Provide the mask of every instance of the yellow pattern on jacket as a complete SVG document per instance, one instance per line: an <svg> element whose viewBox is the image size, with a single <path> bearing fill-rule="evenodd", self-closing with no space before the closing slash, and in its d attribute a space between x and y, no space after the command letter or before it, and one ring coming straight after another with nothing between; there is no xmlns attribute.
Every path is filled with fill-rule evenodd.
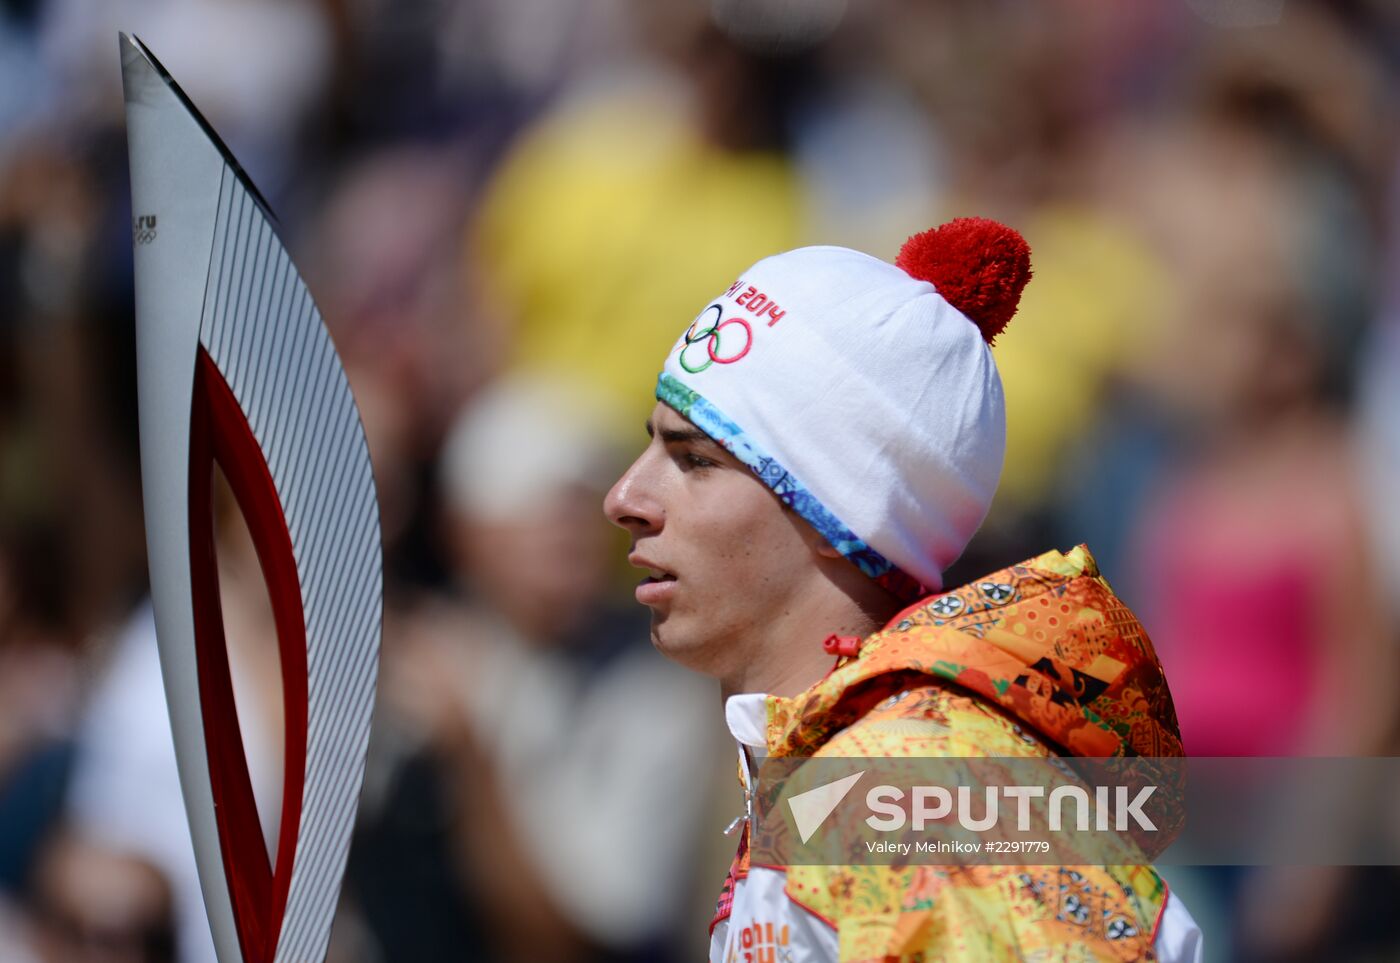
<svg viewBox="0 0 1400 963"><path fill-rule="evenodd" d="M1086 546L1064 553L1053 551L919 603L863 642L859 656L841 660L827 677L796 698L767 698L767 748L773 757L1046 757L1053 754L1174 756L1182 754L1171 698L1157 658L1142 627L1101 577ZM836 927L840 961L1000 960L1149 960L1167 888L1149 866L846 866L788 866L787 897ZM748 874L747 845L742 845L724 895Z"/></svg>

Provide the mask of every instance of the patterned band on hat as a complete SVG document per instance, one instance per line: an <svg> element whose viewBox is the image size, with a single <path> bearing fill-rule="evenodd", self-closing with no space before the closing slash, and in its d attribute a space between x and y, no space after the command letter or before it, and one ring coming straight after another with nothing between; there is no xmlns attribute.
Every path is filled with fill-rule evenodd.
<svg viewBox="0 0 1400 963"><path fill-rule="evenodd" d="M832 545L869 577L900 599L912 601L927 593L925 587L856 535L777 461L759 446L737 425L700 394L669 374L663 372L658 379L656 398L671 407L745 464L790 508L811 525Z"/></svg>

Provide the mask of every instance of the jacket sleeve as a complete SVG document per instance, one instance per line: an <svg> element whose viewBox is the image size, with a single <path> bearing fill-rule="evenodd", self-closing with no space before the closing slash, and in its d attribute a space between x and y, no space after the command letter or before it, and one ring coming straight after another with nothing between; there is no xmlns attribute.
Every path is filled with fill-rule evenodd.
<svg viewBox="0 0 1400 963"><path fill-rule="evenodd" d="M1203 936L1200 929L1182 901L1175 893L1169 893L1156 931L1153 948L1160 963L1201 963L1203 956Z"/></svg>

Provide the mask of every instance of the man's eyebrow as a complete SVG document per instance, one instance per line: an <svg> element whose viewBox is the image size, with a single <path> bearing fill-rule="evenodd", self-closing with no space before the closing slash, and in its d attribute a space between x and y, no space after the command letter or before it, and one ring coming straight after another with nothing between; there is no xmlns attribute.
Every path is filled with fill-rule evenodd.
<svg viewBox="0 0 1400 963"><path fill-rule="evenodd" d="M709 435L696 428L689 428L685 429L662 429L660 434L663 441L668 444L679 443L702 443L717 444Z"/></svg>
<svg viewBox="0 0 1400 963"><path fill-rule="evenodd" d="M660 432L661 440L667 444L706 443L719 447L712 437L697 428L692 427L681 429L663 428ZM646 431L649 437L655 437L656 429L653 420L648 418L645 424Z"/></svg>

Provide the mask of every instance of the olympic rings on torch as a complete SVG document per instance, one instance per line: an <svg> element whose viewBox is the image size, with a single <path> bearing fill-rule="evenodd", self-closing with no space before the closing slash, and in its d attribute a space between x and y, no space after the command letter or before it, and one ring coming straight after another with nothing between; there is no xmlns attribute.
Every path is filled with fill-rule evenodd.
<svg viewBox="0 0 1400 963"><path fill-rule="evenodd" d="M713 303L692 324L684 336L685 345L680 351L679 362L686 371L693 374L703 371L715 363L730 364L742 359L752 347L753 337L751 326L743 319L738 317L722 320L723 310L721 305ZM736 324L743 329L743 346L735 353L722 356L721 351L725 344L722 330ZM703 341L708 357L700 364L694 364L687 357L687 351ZM701 322L710 311L716 312L713 321L706 327L701 327ZM737 332L731 332L732 337L728 343L732 346L733 337L737 337Z"/></svg>

